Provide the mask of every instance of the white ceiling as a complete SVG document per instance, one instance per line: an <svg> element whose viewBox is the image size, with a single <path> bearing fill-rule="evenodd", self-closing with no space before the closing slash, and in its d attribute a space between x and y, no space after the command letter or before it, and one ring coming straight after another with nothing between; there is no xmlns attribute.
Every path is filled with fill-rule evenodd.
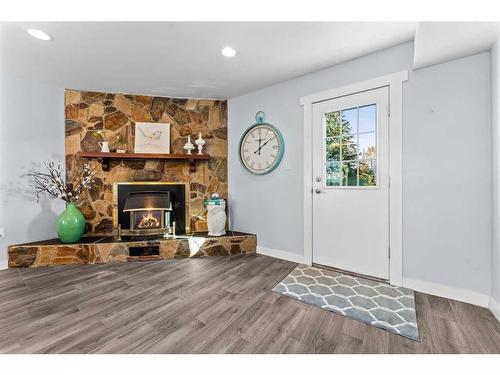
<svg viewBox="0 0 500 375"><path fill-rule="evenodd" d="M414 60L414 68L416 69L448 61L489 50L499 37L499 23L493 22L420 22L417 27L417 31L415 37Z"/></svg>
<svg viewBox="0 0 500 375"><path fill-rule="evenodd" d="M248 23L232 22L185 22L103 23L56 22L52 23L2 23L0 27L2 68L11 73L40 80L63 87L86 90L135 93L183 97L230 98L413 39L416 25L411 22L252 22ZM30 37L25 31L29 28L38 28L50 34L55 40L44 42ZM236 57L229 59L222 56L220 50L228 44L237 50Z"/></svg>
<svg viewBox="0 0 500 375"><path fill-rule="evenodd" d="M19 23L0 23L0 57L3 71L53 84L60 87L87 90L185 97L230 98L408 41L415 39L414 67L419 68L488 50L498 38L499 24L475 22L332 22L81 22ZM44 42L33 38L26 33L27 28L39 28L50 34L55 40ZM228 45L238 50L236 57L229 59L221 56L221 48Z"/></svg>

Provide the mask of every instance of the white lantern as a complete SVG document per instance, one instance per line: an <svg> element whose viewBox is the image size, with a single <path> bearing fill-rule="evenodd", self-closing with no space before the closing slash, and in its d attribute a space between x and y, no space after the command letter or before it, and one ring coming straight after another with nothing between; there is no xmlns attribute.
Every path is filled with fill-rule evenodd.
<svg viewBox="0 0 500 375"><path fill-rule="evenodd" d="M226 234L225 228L226 226L226 217L225 206L226 208L225 200L220 198L218 194L214 193L216 194L212 194L211 198L205 201L207 209L207 214L208 236L222 236Z"/></svg>

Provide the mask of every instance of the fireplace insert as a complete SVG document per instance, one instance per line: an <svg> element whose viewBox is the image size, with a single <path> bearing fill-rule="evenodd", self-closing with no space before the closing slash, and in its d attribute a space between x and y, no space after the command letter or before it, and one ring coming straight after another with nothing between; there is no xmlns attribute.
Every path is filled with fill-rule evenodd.
<svg viewBox="0 0 500 375"><path fill-rule="evenodd" d="M132 192L128 194L123 211L130 213L130 229L134 231L144 231L165 230L165 229L173 226L172 214L172 207L169 192L141 191L137 192Z"/></svg>
<svg viewBox="0 0 500 375"><path fill-rule="evenodd" d="M116 183L113 188L114 200L114 211L113 218L115 229L120 224L123 235L143 236L164 234L171 231L175 226L175 234L184 234L190 232L188 216L189 208L189 204L187 200L189 196L188 185L181 183L146 183L135 182L133 183Z"/></svg>

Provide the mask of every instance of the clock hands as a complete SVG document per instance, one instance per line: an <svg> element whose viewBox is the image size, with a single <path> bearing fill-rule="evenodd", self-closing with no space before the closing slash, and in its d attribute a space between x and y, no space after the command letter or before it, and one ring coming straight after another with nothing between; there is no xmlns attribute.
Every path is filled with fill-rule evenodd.
<svg viewBox="0 0 500 375"><path fill-rule="evenodd" d="M263 143L265 144L260 145L260 141L259 144L259 148L253 153L256 154L258 150L260 156L260 150L270 141L275 137L273 136L270 138L265 142Z"/></svg>
<svg viewBox="0 0 500 375"><path fill-rule="evenodd" d="M258 151L260 156L260 152L261 146L262 138L259 132L259 138L258 140L259 144L258 148L254 153L255 155Z"/></svg>
<svg viewBox="0 0 500 375"><path fill-rule="evenodd" d="M272 137L270 138L263 144L262 144L261 148L262 148L270 141L275 137Z"/></svg>

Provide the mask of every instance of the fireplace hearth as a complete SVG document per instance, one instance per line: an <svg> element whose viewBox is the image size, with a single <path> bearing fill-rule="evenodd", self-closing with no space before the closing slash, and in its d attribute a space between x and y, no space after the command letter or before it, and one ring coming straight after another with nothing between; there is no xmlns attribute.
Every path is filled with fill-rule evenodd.
<svg viewBox="0 0 500 375"><path fill-rule="evenodd" d="M78 244L64 244L57 239L53 239L9 246L8 252L9 256L9 267L41 267L68 264L96 264L189 258L195 257L235 255L255 253L257 237L253 234L229 231L226 235L218 237L211 237L206 233L192 233L188 236L182 235L174 237L154 236L124 236L119 240L115 236L83 237Z"/></svg>

